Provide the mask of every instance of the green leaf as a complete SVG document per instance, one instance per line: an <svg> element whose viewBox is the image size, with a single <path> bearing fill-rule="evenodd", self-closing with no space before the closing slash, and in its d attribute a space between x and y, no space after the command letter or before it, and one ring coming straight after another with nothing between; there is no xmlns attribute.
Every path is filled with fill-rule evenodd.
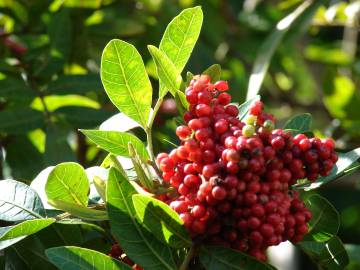
<svg viewBox="0 0 360 270"><path fill-rule="evenodd" d="M65 163L58 164L49 174L45 189L48 200L61 200L65 202L73 203L78 205L87 206L88 200L89 185L89 181L85 172L82 166L76 163L72 162Z"/></svg>
<svg viewBox="0 0 360 270"><path fill-rule="evenodd" d="M185 94L181 91L176 91L175 98L176 104L178 109L180 113L180 115L183 115L185 111L189 110L189 103L186 98Z"/></svg>
<svg viewBox="0 0 360 270"><path fill-rule="evenodd" d="M303 114L297 115L287 121L284 126L283 129L287 129L292 130L292 134L295 135L301 133L308 132L311 130L312 118L311 114L307 113L305 113Z"/></svg>
<svg viewBox="0 0 360 270"><path fill-rule="evenodd" d="M182 70L183 70L191 54L194 47L199 36L202 24L203 19L203 15L201 7L197 6L199 7L189 8L184 10L170 22L165 31L160 44L159 49L164 52L171 61L175 66L180 74Z"/></svg>
<svg viewBox="0 0 360 270"><path fill-rule="evenodd" d="M135 136L129 133L126 133L114 131L87 130L81 130L82 133L87 136L87 137L101 148L115 155L127 157L130 157L130 155L128 147L128 143L131 142L141 158L145 161L149 159L149 155L142 141Z"/></svg>
<svg viewBox="0 0 360 270"><path fill-rule="evenodd" d="M255 61L250 77L247 92L247 100L251 99L257 95L260 89L268 69L272 57L275 51L280 44L283 39L285 35L291 28L294 23L304 14L307 9L311 10L314 14L320 4L320 1L311 1L307 0L301 4L291 13L277 23L276 27L265 40L259 49Z"/></svg>
<svg viewBox="0 0 360 270"><path fill-rule="evenodd" d="M66 106L68 107L62 107L54 111L54 116L55 115L62 120L67 123L71 125L75 128L91 128L99 125L114 113L100 109L97 109L84 107Z"/></svg>
<svg viewBox="0 0 360 270"><path fill-rule="evenodd" d="M349 169L360 157L360 148L357 148L353 150L346 153L338 153L338 160L335 165L331 172L328 176L318 178L315 182L311 183L310 185L301 187L302 188L306 191L312 190L318 188L323 185L330 182L335 180L347 174L347 169ZM350 171L353 172L353 170Z"/></svg>
<svg viewBox="0 0 360 270"><path fill-rule="evenodd" d="M44 160L45 166L51 166L64 162L75 161L76 159L75 155L68 142L67 143L68 131L58 126L52 124L47 126L46 133L46 138L45 147Z"/></svg>
<svg viewBox="0 0 360 270"><path fill-rule="evenodd" d="M175 248L182 248L191 246L192 242L184 226L182 221L177 213L172 210L168 205L160 201L149 196L138 194L134 194L132 198L136 213L140 223L159 240Z"/></svg>
<svg viewBox="0 0 360 270"><path fill-rule="evenodd" d="M219 81L221 78L221 66L218 64L213 64L203 72L202 73L202 74L209 75L211 77L211 81L214 82Z"/></svg>
<svg viewBox="0 0 360 270"><path fill-rule="evenodd" d="M238 252L232 249L216 246L205 246L201 248L200 255L200 261L203 266L208 270L245 270L249 269L256 270L275 269L271 265L265 264L246 254Z"/></svg>
<svg viewBox="0 0 360 270"><path fill-rule="evenodd" d="M0 132L11 134L22 134L35 129L41 128L45 125L44 116L41 112L27 108L15 109L11 109L0 111Z"/></svg>
<svg viewBox="0 0 360 270"><path fill-rule="evenodd" d="M33 90L20 78L18 78L8 77L0 81L0 98L4 98L10 100L23 99L27 100L35 97Z"/></svg>
<svg viewBox="0 0 360 270"><path fill-rule="evenodd" d="M97 251L92 250L78 247L66 246L61 247L56 247L45 250L46 255L53 264L57 266L61 270L97 270L101 269L112 270L131 270L131 267L111 257Z"/></svg>
<svg viewBox="0 0 360 270"><path fill-rule="evenodd" d="M0 220L8 221L13 222L37 218L42 218L41 214L45 211L42 203L40 198L36 192L31 188L25 184L14 180L2 180L0 183Z"/></svg>
<svg viewBox="0 0 360 270"><path fill-rule="evenodd" d="M340 219L339 214L332 204L327 200L323 197L317 194L313 194L306 198L304 201L307 207L312 213L312 218L309 222L309 231L307 235L306 234L306 239L314 240L319 242L323 242L329 240L332 236L337 234L340 226Z"/></svg>
<svg viewBox="0 0 360 270"><path fill-rule="evenodd" d="M171 270L176 269L176 267L172 257L171 251L168 246L162 244L153 236L144 229L141 226L135 219L136 212L132 200L132 195L137 194L135 189L128 180L113 168L111 168L107 185L107 205L108 213L113 234L127 255L135 262L144 266L151 266L151 270L161 270L166 269Z"/></svg>
<svg viewBox="0 0 360 270"><path fill-rule="evenodd" d="M313 260L321 269L330 270L343 270L349 262L349 258L347 253L342 242L337 236L333 236L331 239L326 242L303 241L298 244Z"/></svg>
<svg viewBox="0 0 360 270"><path fill-rule="evenodd" d="M95 92L101 92L103 89L100 78L98 74L88 74L84 75L63 75L59 76L56 80L49 82L47 92L50 94L60 95L75 94L79 95L94 91Z"/></svg>
<svg viewBox="0 0 360 270"><path fill-rule="evenodd" d="M108 217L106 211L99 210L88 208L87 207L72 203L60 200L48 200L48 203L57 209L62 210L71 214L72 215L85 220L99 221L100 220L108 220Z"/></svg>
<svg viewBox="0 0 360 270"><path fill-rule="evenodd" d="M158 77L160 82L162 86L160 87L159 98L164 97L168 90L174 97L176 92L180 89L180 87L182 80L181 76L174 65L169 59L166 54L154 46L148 45L148 49L155 63Z"/></svg>
<svg viewBox="0 0 360 270"><path fill-rule="evenodd" d="M103 201L106 202L106 182L99 177L98 176L94 176L93 181L94 185L96 189L96 190L100 196Z"/></svg>
<svg viewBox="0 0 360 270"><path fill-rule="evenodd" d="M238 106L239 112L238 116L239 120L241 120L245 119L248 113L250 105L255 101L260 100L261 97L258 95L254 96L256 97L251 98L251 99L246 101L240 105Z"/></svg>
<svg viewBox="0 0 360 270"><path fill-rule="evenodd" d="M106 46L103 52L101 63L101 79L108 96L114 105L122 112L142 125L143 128L146 128L150 111L152 96L152 87L140 55L134 46L121 40L111 40Z"/></svg>
<svg viewBox="0 0 360 270"><path fill-rule="evenodd" d="M139 155L131 142L129 142L128 147L131 160L135 170L138 182L145 188L149 190L150 192L154 192L154 185L152 179L149 178L150 174L146 174L145 169L147 169L148 170L146 162L144 165L144 162L140 159ZM118 170L122 173L125 173L120 171L122 169Z"/></svg>
<svg viewBox="0 0 360 270"><path fill-rule="evenodd" d="M56 220L52 218L47 219L38 219L28 220L13 226L3 227L0 228L0 249L6 248L20 241L30 235L34 234L43 229L53 224Z"/></svg>

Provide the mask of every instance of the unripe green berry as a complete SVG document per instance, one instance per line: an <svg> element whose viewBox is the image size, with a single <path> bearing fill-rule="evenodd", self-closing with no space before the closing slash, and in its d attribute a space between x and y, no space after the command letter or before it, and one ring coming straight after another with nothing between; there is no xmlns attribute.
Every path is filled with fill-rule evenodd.
<svg viewBox="0 0 360 270"><path fill-rule="evenodd" d="M246 119L245 123L249 125L253 125L255 124L257 120L257 116L253 115L249 115Z"/></svg>
<svg viewBox="0 0 360 270"><path fill-rule="evenodd" d="M255 131L255 127L252 125L245 125L242 130L243 135L246 137L250 137L254 135Z"/></svg>
<svg viewBox="0 0 360 270"><path fill-rule="evenodd" d="M266 120L263 125L265 130L265 131L270 132L274 129L274 123L270 120Z"/></svg>

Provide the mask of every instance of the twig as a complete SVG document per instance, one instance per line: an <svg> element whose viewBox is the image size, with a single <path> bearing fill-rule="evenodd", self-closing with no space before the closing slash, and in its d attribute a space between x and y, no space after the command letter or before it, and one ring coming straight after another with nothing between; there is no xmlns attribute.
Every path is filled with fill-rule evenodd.
<svg viewBox="0 0 360 270"><path fill-rule="evenodd" d="M195 245L192 245L185 258L179 269L180 270L187 270L188 268L188 266L191 260L194 256L195 252Z"/></svg>

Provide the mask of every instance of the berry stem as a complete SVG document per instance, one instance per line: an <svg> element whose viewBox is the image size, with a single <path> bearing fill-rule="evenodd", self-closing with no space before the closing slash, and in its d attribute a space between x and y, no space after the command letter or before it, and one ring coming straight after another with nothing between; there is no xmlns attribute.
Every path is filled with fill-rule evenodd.
<svg viewBox="0 0 360 270"><path fill-rule="evenodd" d="M187 270L188 268L188 266L191 260L194 256L195 252L195 245L192 245L190 249L186 255L183 262L180 267L179 270Z"/></svg>

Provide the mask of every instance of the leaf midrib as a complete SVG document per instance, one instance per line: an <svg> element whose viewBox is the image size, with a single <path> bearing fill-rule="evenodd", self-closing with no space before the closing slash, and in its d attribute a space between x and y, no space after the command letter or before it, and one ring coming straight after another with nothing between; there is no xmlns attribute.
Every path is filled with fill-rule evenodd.
<svg viewBox="0 0 360 270"><path fill-rule="evenodd" d="M77 195L72 192L69 186L64 183L66 182L63 182L61 178L56 174L58 173L55 173L55 176L65 188L69 193L73 199L74 199L77 204L84 205L78 197ZM66 172L63 173L66 174Z"/></svg>
<svg viewBox="0 0 360 270"><path fill-rule="evenodd" d="M126 88L134 106L142 122L144 129L146 126L146 122L147 122L144 118L143 120L143 116L140 112L134 97L128 83L123 66L122 61L117 48L116 42L114 42L113 45L114 45L117 57L120 64L120 68L125 81ZM134 48L130 45L129 45L131 48L134 54Z"/></svg>

